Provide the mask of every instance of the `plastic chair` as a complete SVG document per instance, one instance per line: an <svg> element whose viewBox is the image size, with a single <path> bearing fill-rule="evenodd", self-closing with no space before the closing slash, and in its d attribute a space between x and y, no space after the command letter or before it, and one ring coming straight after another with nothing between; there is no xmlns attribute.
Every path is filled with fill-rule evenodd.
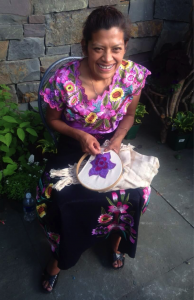
<svg viewBox="0 0 194 300"><path fill-rule="evenodd" d="M48 104L45 102L44 102L43 98L40 94L40 92L44 87L49 80L52 75L56 72L56 70L63 66L65 66L65 64L71 62L75 60L81 59L83 57L65 57L53 63L46 71L40 83L38 93L38 105L39 111L42 121L44 125L47 129L53 140L56 146L57 146L57 132L56 132L48 126L47 122L46 121L46 109Z"/></svg>

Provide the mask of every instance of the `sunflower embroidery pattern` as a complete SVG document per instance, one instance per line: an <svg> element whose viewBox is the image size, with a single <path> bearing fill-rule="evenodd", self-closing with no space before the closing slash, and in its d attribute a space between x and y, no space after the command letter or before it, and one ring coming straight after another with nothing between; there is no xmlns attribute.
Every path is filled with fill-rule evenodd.
<svg viewBox="0 0 194 300"><path fill-rule="evenodd" d="M135 242L136 237L135 236L136 232L133 227L134 225L134 220L133 216L135 212L133 211L128 212L129 206L133 206L132 205L129 201L129 193L125 198L125 192L124 190L120 190L120 197L121 201L118 200L118 196L116 192L112 192L112 200L110 200L107 196L106 198L110 205L108 208L108 212L106 212L104 208L101 208L101 214L98 220L99 225L94 229L92 231L92 235L96 235L99 237L108 237L112 231L121 231L123 235L126 240L129 239L132 243L136 243Z"/></svg>
<svg viewBox="0 0 194 300"><path fill-rule="evenodd" d="M43 204L41 204L37 206L36 207L37 212L40 218L43 218L46 214L46 210L47 206L44 202Z"/></svg>

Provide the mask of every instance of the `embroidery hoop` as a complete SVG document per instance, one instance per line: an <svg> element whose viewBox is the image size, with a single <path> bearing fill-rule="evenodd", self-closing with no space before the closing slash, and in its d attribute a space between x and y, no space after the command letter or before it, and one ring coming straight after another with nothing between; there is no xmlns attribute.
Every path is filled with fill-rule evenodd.
<svg viewBox="0 0 194 300"><path fill-rule="evenodd" d="M123 172L123 165L121 160L118 154L115 153L117 152L112 151L117 157L120 165L121 171L116 178L111 184L106 186L106 187L101 189L97 188L97 189L92 188L84 183L82 181L79 175L80 175L79 172L80 166L83 161L89 154L87 153L84 154L80 159L77 164L76 171L76 175L78 180L81 185L88 189L93 191L104 192L109 191L111 189L118 183L122 176Z"/></svg>

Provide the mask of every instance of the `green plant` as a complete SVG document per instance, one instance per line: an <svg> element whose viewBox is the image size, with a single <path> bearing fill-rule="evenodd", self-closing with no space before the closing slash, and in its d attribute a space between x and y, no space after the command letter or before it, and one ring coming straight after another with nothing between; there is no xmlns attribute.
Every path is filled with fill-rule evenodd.
<svg viewBox="0 0 194 300"><path fill-rule="evenodd" d="M32 191L33 196L35 197L35 193L38 180L42 172L45 165L45 163L39 165L39 162L35 162L33 163L27 163L27 167L25 167L19 166L17 173L15 173L7 178L4 183L2 193L6 195L8 199L10 199L18 201L23 201L24 193L28 190Z"/></svg>
<svg viewBox="0 0 194 300"><path fill-rule="evenodd" d="M180 133L185 132L191 132L193 128L194 122L194 113L190 112L192 111L188 111L186 112L179 112L177 113L175 118L171 118L172 124L172 128Z"/></svg>
<svg viewBox="0 0 194 300"><path fill-rule="evenodd" d="M2 193L3 186L2 184L7 176L13 175L18 170L19 164L24 168L28 168L28 159L31 153L31 149L34 143L37 142L38 137L43 136L44 129L42 124L41 119L38 113L31 111L20 111L16 103L11 102L11 95L9 92L9 88L5 85L0 85L0 193Z"/></svg>
<svg viewBox="0 0 194 300"><path fill-rule="evenodd" d="M42 148L42 154L47 153L45 152L50 153L57 153L57 149L55 144L53 140L48 132L46 132L45 131L44 136L45 139L38 140L38 144L37 148Z"/></svg>
<svg viewBox="0 0 194 300"><path fill-rule="evenodd" d="M144 104L140 103L138 103L135 114L134 124L138 124L142 123L142 119L146 113L147 114L149 113L147 112Z"/></svg>

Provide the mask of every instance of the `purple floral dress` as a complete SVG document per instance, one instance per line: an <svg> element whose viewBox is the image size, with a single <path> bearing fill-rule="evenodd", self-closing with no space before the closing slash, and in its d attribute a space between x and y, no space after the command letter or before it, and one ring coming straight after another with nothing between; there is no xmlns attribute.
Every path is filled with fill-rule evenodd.
<svg viewBox="0 0 194 300"><path fill-rule="evenodd" d="M63 269L67 269L75 265L84 251L103 238L108 238L111 234L118 233L122 238L119 247L119 251L126 253L133 258L135 257L137 243L139 222L141 214L145 212L149 201L151 189L149 187L101 193L87 189L81 185L71 185L64 188L59 192L51 188L57 179L51 179L49 173L51 169L60 169L65 168L77 162L83 154L80 144L75 140L66 136L61 136L59 142L57 155L53 155L48 161L44 172L37 187L37 212L40 223L44 231L51 246L54 256L58 261L59 268ZM48 83L41 93L44 99L51 107L58 110L63 110L62 120L70 126L83 130L95 136L101 145L107 139L111 138L123 117L127 113L127 108L132 101L134 95L138 95L145 84L146 77L151 73L146 68L131 61L123 60L115 74L108 90L104 91L103 95L88 101L85 91L79 78L79 71L80 61L75 61L56 71L55 75L51 77ZM107 169L114 170L114 164L111 163L110 158L98 156L91 164L91 176L100 176L106 181Z"/></svg>

